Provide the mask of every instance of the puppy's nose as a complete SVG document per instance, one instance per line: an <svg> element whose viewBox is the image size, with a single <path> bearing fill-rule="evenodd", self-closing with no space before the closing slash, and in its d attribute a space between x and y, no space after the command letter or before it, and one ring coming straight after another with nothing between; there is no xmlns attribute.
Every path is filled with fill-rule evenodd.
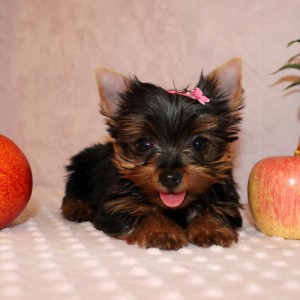
<svg viewBox="0 0 300 300"><path fill-rule="evenodd" d="M177 172L172 172L168 171L170 172L162 172L159 177L160 182L166 187L169 188L173 188L177 186L181 182L182 178L182 174Z"/></svg>

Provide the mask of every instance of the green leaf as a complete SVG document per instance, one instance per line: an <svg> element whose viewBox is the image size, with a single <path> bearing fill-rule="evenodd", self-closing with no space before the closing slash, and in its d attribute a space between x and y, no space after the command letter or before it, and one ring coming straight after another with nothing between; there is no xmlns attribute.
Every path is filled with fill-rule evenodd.
<svg viewBox="0 0 300 300"><path fill-rule="evenodd" d="M284 90L286 90L293 87L297 85L300 85L300 81L295 81L297 82L294 82L285 88Z"/></svg>
<svg viewBox="0 0 300 300"><path fill-rule="evenodd" d="M292 62L295 58L300 57L300 53L299 53L295 55L288 60L288 63Z"/></svg>
<svg viewBox="0 0 300 300"><path fill-rule="evenodd" d="M299 69L300 71L300 64L287 64L283 66L276 71L271 74L275 74L278 73L278 72L283 70L286 69Z"/></svg>
<svg viewBox="0 0 300 300"><path fill-rule="evenodd" d="M294 40L288 43L287 47L288 47L295 43L300 42L300 39L296 39L298 40Z"/></svg>

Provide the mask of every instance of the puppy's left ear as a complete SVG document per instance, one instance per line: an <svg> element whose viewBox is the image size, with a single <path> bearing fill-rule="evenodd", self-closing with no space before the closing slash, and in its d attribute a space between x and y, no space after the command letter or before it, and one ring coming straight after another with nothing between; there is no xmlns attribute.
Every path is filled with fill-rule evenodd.
<svg viewBox="0 0 300 300"><path fill-rule="evenodd" d="M118 110L121 100L122 102L120 95L126 92L128 88L128 82L126 77L110 68L104 67L98 67L96 70L96 77L100 98L100 103L101 111L105 116L110 117L115 116Z"/></svg>
<svg viewBox="0 0 300 300"><path fill-rule="evenodd" d="M217 83L219 88L226 96L229 100L229 104L232 110L237 110L241 107L243 103L243 99L242 94L243 94L242 83L242 58L233 58L222 65L218 67L208 75L209 78L213 78L217 79Z"/></svg>

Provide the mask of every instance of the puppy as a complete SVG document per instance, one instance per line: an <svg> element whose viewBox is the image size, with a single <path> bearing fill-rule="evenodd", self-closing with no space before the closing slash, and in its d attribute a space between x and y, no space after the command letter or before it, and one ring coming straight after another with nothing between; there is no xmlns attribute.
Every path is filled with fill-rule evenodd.
<svg viewBox="0 0 300 300"><path fill-rule="evenodd" d="M109 133L114 141L104 144L97 144L85 149L73 157L66 169L68 173L65 192L62 205L62 213L65 218L77 222L90 221L98 229L111 236L145 248L154 247L167 250L178 249L191 243L201 247L216 245L228 247L239 240L237 231L242 225L242 220L239 210L241 206L233 177L233 168L230 150L230 144L237 139L243 104L243 93L241 81L241 60L235 57L205 76L201 74L199 82L194 89L166 90L153 84L140 82L136 77L128 78L110 69L102 67L98 68L96 73L101 102L101 112L106 118Z"/></svg>

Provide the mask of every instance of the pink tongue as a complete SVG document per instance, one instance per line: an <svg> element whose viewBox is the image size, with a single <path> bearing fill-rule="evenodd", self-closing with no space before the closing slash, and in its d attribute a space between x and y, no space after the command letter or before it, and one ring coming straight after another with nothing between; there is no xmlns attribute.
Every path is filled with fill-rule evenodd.
<svg viewBox="0 0 300 300"><path fill-rule="evenodd" d="M160 193L160 197L162 201L166 206L171 207L178 207L184 200L186 192L182 192L180 193Z"/></svg>

